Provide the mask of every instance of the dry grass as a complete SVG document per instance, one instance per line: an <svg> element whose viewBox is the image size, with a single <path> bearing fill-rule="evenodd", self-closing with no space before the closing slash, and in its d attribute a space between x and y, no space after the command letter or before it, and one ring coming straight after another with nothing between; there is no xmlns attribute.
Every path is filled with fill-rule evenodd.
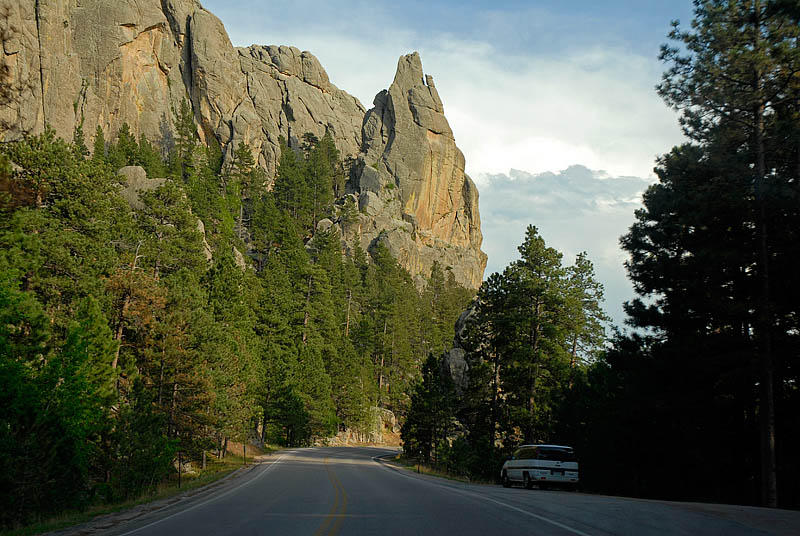
<svg viewBox="0 0 800 536"><path fill-rule="evenodd" d="M406 457L402 454L399 455L390 461L396 465L419 474L424 474L459 482L476 484L495 485L494 481L479 479L472 479L468 476L451 473L445 470L421 464L415 459Z"/></svg>

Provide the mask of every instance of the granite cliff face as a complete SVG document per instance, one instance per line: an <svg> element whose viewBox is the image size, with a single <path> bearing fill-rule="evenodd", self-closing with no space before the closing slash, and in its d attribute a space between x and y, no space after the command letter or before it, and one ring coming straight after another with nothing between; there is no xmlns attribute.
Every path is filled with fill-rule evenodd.
<svg viewBox="0 0 800 536"><path fill-rule="evenodd" d="M18 131L40 132L48 122L61 137L71 138L74 127L83 119L85 132L90 136L98 125L112 135L127 121L134 133L143 133L150 139L168 143L173 111L185 97L191 101L202 139L209 142L213 136L226 151L244 141L251 146L270 175L274 173L279 154L278 136L291 139L309 131L321 137L329 129L342 153L354 155L359 151L364 108L355 98L333 86L315 56L291 47L233 47L221 21L194 0L68 0L5 2L11 9L10 23L18 30L14 39L4 47L3 57L11 66L14 79L33 86L15 109L0 111L0 117L18 125Z"/></svg>
<svg viewBox="0 0 800 536"><path fill-rule="evenodd" d="M434 259L451 268L459 282L475 289L480 283L487 258L480 250L481 240L476 187L464 173L464 158L455 143L431 77L424 78L418 54L401 57L392 87L376 96L374 108L367 112L357 99L334 86L313 54L284 46L233 47L222 23L195 0L0 0L10 8L10 23L17 31L0 51L0 59L10 65L12 82L29 86L15 107L0 110L0 118L15 126L0 136L7 140L27 132L36 134L49 124L64 138L69 138L80 121L89 137L99 124L112 137L124 123L153 140L169 146L172 138L172 112L185 97L191 102L199 134L206 143L218 142L226 156L242 140L250 146L270 178L274 176L279 156L279 137L295 141L308 131L320 137L330 130L342 155L358 158L348 190L361 212L356 226L341 225L345 237L369 249L381 240L413 275L429 275Z"/></svg>
<svg viewBox="0 0 800 536"><path fill-rule="evenodd" d="M482 240L479 217L477 188L464 171L465 161L463 154L456 146L452 131L444 115L443 106L431 76L424 76L420 56L416 52L400 58L394 80L389 89L379 93L374 100L374 107L366 113L362 129L363 139L356 180L352 186L359 195L359 207L371 218L367 221L363 218L359 233L362 244L378 240L384 242L396 258L414 274L429 274L434 260L452 269L457 281L471 288L480 286L487 258L480 248Z"/></svg>

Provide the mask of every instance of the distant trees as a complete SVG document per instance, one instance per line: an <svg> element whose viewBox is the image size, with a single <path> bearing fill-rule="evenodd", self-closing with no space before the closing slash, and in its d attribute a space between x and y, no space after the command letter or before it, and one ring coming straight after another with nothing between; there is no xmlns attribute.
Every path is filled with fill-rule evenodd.
<svg viewBox="0 0 800 536"><path fill-rule="evenodd" d="M404 442L403 449L404 454L417 459L423 463L434 463L441 461L442 455L450 446L449 440L455 429L456 394L452 379L448 376L441 374L439 360L431 353L423 365L421 379L411 393L411 406L401 431Z"/></svg>

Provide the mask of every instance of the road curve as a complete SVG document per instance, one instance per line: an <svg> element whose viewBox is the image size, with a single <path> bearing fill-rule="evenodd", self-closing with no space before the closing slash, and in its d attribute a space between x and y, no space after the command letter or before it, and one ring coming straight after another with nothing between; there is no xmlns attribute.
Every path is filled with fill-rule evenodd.
<svg viewBox="0 0 800 536"><path fill-rule="evenodd" d="M661 502L564 492L463 484L412 473L386 465L374 459L391 451L374 448L312 448L287 451L211 494L202 495L103 532L114 536L243 535L456 535L533 534L547 536L623 535L751 535L755 534L800 535L800 512L719 505Z"/></svg>

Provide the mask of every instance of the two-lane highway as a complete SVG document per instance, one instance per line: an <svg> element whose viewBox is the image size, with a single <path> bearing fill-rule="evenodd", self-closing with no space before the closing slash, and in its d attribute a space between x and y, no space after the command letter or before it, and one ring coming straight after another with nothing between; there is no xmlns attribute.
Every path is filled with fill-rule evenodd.
<svg viewBox="0 0 800 536"><path fill-rule="evenodd" d="M215 492L137 519L107 532L118 536L237 535L456 535L528 534L561 536L610 535L740 535L761 534L800 535L800 512L743 507L650 501L564 492L463 484L412 473L385 465L373 459L390 451L374 448L315 448L287 451Z"/></svg>

